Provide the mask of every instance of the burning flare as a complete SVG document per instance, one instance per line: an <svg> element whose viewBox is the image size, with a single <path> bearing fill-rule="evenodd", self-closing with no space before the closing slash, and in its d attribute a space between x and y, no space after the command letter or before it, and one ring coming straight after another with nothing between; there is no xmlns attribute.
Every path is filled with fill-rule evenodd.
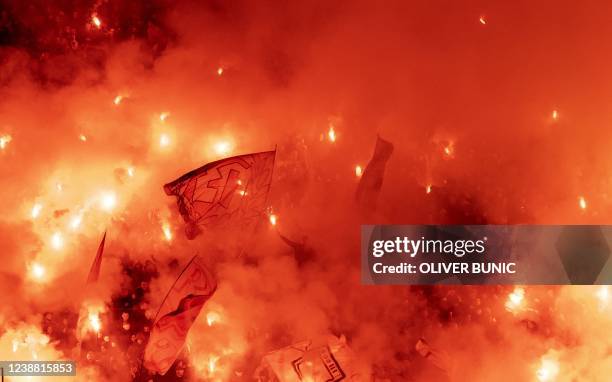
<svg viewBox="0 0 612 382"><path fill-rule="evenodd" d="M333 143L335 142L337 137L336 138L336 133L333 125L330 125L329 129L327 134L328 136L329 141Z"/></svg>
<svg viewBox="0 0 612 382"><path fill-rule="evenodd" d="M587 206L587 202L585 198L582 196L580 196L579 199L579 206L582 210L586 210Z"/></svg>
<svg viewBox="0 0 612 382"><path fill-rule="evenodd" d="M359 165L358 164L355 168L355 173L356 177L361 177L363 173L363 170L361 166Z"/></svg>
<svg viewBox="0 0 612 382"><path fill-rule="evenodd" d="M7 134L5 135L0 136L0 150L1 150L5 149L8 144L8 143L12 141L12 136Z"/></svg>
<svg viewBox="0 0 612 382"><path fill-rule="evenodd" d="M524 288L520 287L515 287L514 291L509 294L507 301L505 305L506 309L511 312L515 312L521 308L524 302L524 298L525 292Z"/></svg>

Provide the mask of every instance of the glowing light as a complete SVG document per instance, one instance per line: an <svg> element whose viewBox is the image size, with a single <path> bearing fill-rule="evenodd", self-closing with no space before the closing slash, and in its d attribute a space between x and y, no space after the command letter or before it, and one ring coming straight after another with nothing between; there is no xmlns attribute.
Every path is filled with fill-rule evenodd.
<svg viewBox="0 0 612 382"><path fill-rule="evenodd" d="M45 275L46 271L44 267L41 264L37 263L33 263L31 267L31 273L34 278L38 280L41 280Z"/></svg>
<svg viewBox="0 0 612 382"><path fill-rule="evenodd" d="M450 142L449 144L444 147L444 154L449 157L451 157L454 153L454 146L453 142Z"/></svg>
<svg viewBox="0 0 612 382"><path fill-rule="evenodd" d="M101 329L101 323L99 315L99 313L90 311L88 317L88 319L90 327L94 332L99 333Z"/></svg>
<svg viewBox="0 0 612 382"><path fill-rule="evenodd" d="M482 25L486 25L487 23L487 21L484 16L480 16L479 21Z"/></svg>
<svg viewBox="0 0 612 382"><path fill-rule="evenodd" d="M134 171L135 171L134 167L128 167L127 169L127 173L129 177L133 177L134 175Z"/></svg>
<svg viewBox="0 0 612 382"><path fill-rule="evenodd" d="M122 95L118 95L114 98L113 103L116 105L120 105L120 104L122 101L124 97Z"/></svg>
<svg viewBox="0 0 612 382"><path fill-rule="evenodd" d="M62 234L59 232L57 232L53 234L51 238L51 245L53 249L58 250L62 248L64 244L64 242Z"/></svg>
<svg viewBox="0 0 612 382"><path fill-rule="evenodd" d="M432 190L432 186L433 185L429 184L427 185L426 186L426 194L430 194Z"/></svg>
<svg viewBox="0 0 612 382"><path fill-rule="evenodd" d="M163 122L169 117L170 113L168 112L162 112L161 114L160 112L159 118L161 122Z"/></svg>
<svg viewBox="0 0 612 382"><path fill-rule="evenodd" d="M223 67L219 67L217 70L217 74L218 76L222 76L224 71Z"/></svg>
<svg viewBox="0 0 612 382"><path fill-rule="evenodd" d="M579 199L579 206L582 210L586 210L587 206L587 202L585 198L582 196L580 196Z"/></svg>
<svg viewBox="0 0 612 382"><path fill-rule="evenodd" d="M515 311L521 307L524 301L525 290L521 287L516 287L513 292L509 294L507 301L505 305L507 310L510 311Z"/></svg>
<svg viewBox="0 0 612 382"><path fill-rule="evenodd" d="M8 144L8 143L12 141L12 139L11 135L7 135L9 134L0 136L0 149L5 149L5 148Z"/></svg>
<svg viewBox="0 0 612 382"><path fill-rule="evenodd" d="M558 121L559 115L557 110L553 110L552 115L552 119L556 121L557 119Z"/></svg>
<svg viewBox="0 0 612 382"><path fill-rule="evenodd" d="M330 126L328 132L328 138L331 143L335 142L337 137L336 138L336 133L334 127L332 126Z"/></svg>
<svg viewBox="0 0 612 382"><path fill-rule="evenodd" d="M172 240L173 234L172 236L172 231L170 225L166 222L162 224L162 229L164 236L165 240L169 242Z"/></svg>
<svg viewBox="0 0 612 382"><path fill-rule="evenodd" d="M238 194L241 196L243 196L247 195L247 192L244 190L238 190Z"/></svg>
<svg viewBox="0 0 612 382"><path fill-rule="evenodd" d="M101 198L100 203L102 209L108 211L112 211L115 207L117 202L117 198L115 193L113 192L107 192L103 194L102 194Z"/></svg>
<svg viewBox="0 0 612 382"><path fill-rule="evenodd" d="M91 21L94 26L99 29L101 28L102 23L101 21L96 14L93 14L91 18Z"/></svg>
<svg viewBox="0 0 612 382"><path fill-rule="evenodd" d="M170 145L170 137L166 134L165 133L160 135L160 139L159 141L160 147L166 147Z"/></svg>
<svg viewBox="0 0 612 382"><path fill-rule="evenodd" d="M559 373L559 366L558 362L552 359L548 359L544 358L541 362L540 366L536 373L538 381L545 382L554 381L556 377Z"/></svg>
<svg viewBox="0 0 612 382"><path fill-rule="evenodd" d="M596 297L600 300L602 306L606 306L609 302L610 301L610 297L609 286L608 285L604 285L600 287L596 293Z"/></svg>
<svg viewBox="0 0 612 382"><path fill-rule="evenodd" d="M358 164L355 168L355 173L356 177L361 177L363 173L363 170L361 166L359 165Z"/></svg>
<svg viewBox="0 0 612 382"><path fill-rule="evenodd" d="M276 226L277 222L277 216L274 214L270 214L269 216L269 220L271 225Z"/></svg>
<svg viewBox="0 0 612 382"><path fill-rule="evenodd" d="M209 373L214 373L216 369L216 364L219 358L220 357L215 356L211 356L209 359L208 364L208 369Z"/></svg>
<svg viewBox="0 0 612 382"><path fill-rule="evenodd" d="M63 186L62 184L58 182L57 184L56 182L56 188L58 192L62 192L63 190Z"/></svg>
<svg viewBox="0 0 612 382"><path fill-rule="evenodd" d="M217 155L225 155L229 154L231 150L231 146L230 142L223 140L225 141L220 141L214 144L213 148Z"/></svg>
<svg viewBox="0 0 612 382"><path fill-rule="evenodd" d="M87 137L83 134L81 134L80 133L79 138L82 142L86 142L87 141Z"/></svg>
<svg viewBox="0 0 612 382"><path fill-rule="evenodd" d="M219 322L221 317L220 316L218 313L214 312L209 312L206 316L206 318L208 326L212 326L217 322Z"/></svg>
<svg viewBox="0 0 612 382"><path fill-rule="evenodd" d="M40 203L37 203L32 207L31 214L32 219L36 219L40 214L41 211L43 207Z"/></svg>
<svg viewBox="0 0 612 382"><path fill-rule="evenodd" d="M70 226L73 230L76 230L81 224L82 220L82 216L80 215L76 215L71 219Z"/></svg>

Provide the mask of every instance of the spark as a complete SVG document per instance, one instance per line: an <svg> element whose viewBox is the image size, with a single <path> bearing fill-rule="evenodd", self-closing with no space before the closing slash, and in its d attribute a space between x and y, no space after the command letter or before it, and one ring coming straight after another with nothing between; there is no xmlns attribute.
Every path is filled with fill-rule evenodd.
<svg viewBox="0 0 612 382"><path fill-rule="evenodd" d="M8 143L12 141L12 136L7 134L5 135L0 136L0 149L5 149L5 148L8 144Z"/></svg>
<svg viewBox="0 0 612 382"><path fill-rule="evenodd" d="M31 273L34 278L38 280L41 280L44 276L46 272L45 268L40 264L38 263L34 263L31 267Z"/></svg>
<svg viewBox="0 0 612 382"><path fill-rule="evenodd" d="M356 177L361 177L363 173L363 170L361 166L359 165L358 164L355 168L355 173Z"/></svg>
<svg viewBox="0 0 612 382"><path fill-rule="evenodd" d="M159 140L160 147L166 147L170 145L170 139L168 135L164 133L160 135L160 142Z"/></svg>
<svg viewBox="0 0 612 382"><path fill-rule="evenodd" d="M218 313L214 312L209 312L206 316L206 318L208 326L213 326L215 323L220 321L220 316Z"/></svg>
<svg viewBox="0 0 612 382"><path fill-rule="evenodd" d="M79 138L82 142L86 142L87 141L87 137L83 134L81 134L80 133Z"/></svg>
<svg viewBox="0 0 612 382"><path fill-rule="evenodd" d="M114 99L113 103L118 106L122 101L124 97L121 95L117 95Z"/></svg>
<svg viewBox="0 0 612 382"><path fill-rule="evenodd" d="M556 109L552 111L552 119L556 121L557 119L558 121L559 116L558 112Z"/></svg>
<svg viewBox="0 0 612 382"><path fill-rule="evenodd" d="M102 194L100 202L102 210L111 211L115 208L117 202L117 198L115 193L111 191L110 192L106 192Z"/></svg>
<svg viewBox="0 0 612 382"><path fill-rule="evenodd" d="M101 20L99 18L96 14L93 14L91 18L91 21L96 28L100 29L102 24Z"/></svg>
<svg viewBox="0 0 612 382"><path fill-rule="evenodd" d="M135 171L134 167L128 167L127 169L127 173L129 177L133 177L134 175L134 171Z"/></svg>
<svg viewBox="0 0 612 382"><path fill-rule="evenodd" d="M172 236L172 231L170 226L169 223L165 222L162 225L162 229L164 236L165 240L169 242L172 240L173 234Z"/></svg>
<svg viewBox="0 0 612 382"><path fill-rule="evenodd" d="M328 138L331 143L335 142L337 137L336 138L336 133L334 128L333 125L330 125L328 132Z"/></svg>
<svg viewBox="0 0 612 382"><path fill-rule="evenodd" d="M231 150L231 146L229 142L224 140L218 142L214 144L214 151L219 155L228 155Z"/></svg>
<svg viewBox="0 0 612 382"><path fill-rule="evenodd" d="M218 76L222 76L224 71L223 67L219 67L217 70L217 74Z"/></svg>
<svg viewBox="0 0 612 382"><path fill-rule="evenodd" d="M274 214L270 214L269 217L270 224L273 226L276 226L277 222L277 216Z"/></svg>
<svg viewBox="0 0 612 382"><path fill-rule="evenodd" d="M161 114L160 112L159 118L161 122L165 122L165 120L169 117L170 113L168 112L162 112Z"/></svg>
<svg viewBox="0 0 612 382"><path fill-rule="evenodd" d="M537 370L536 374L538 381L545 382L554 381L559 372L559 366L558 362L552 359L545 359L547 358L541 360L540 368Z"/></svg>
<svg viewBox="0 0 612 382"><path fill-rule="evenodd" d="M586 210L587 206L587 202L585 198L582 196L580 196L579 199L579 206L582 210Z"/></svg>
<svg viewBox="0 0 612 382"><path fill-rule="evenodd" d="M515 311L520 308L524 301L525 290L521 287L516 287L513 292L509 294L508 299L505 305L507 310L510 311Z"/></svg>
<svg viewBox="0 0 612 382"><path fill-rule="evenodd" d="M100 319L99 314L98 312L92 312L90 311L88 316L89 324L91 328L94 332L99 333L101 329L101 323Z"/></svg>
<svg viewBox="0 0 612 382"><path fill-rule="evenodd" d="M432 186L431 184L427 184L425 190L426 190L426 194L430 194L432 190Z"/></svg>
<svg viewBox="0 0 612 382"><path fill-rule="evenodd" d="M487 21L484 16L480 16L479 21L482 25L486 25L487 23Z"/></svg>
<svg viewBox="0 0 612 382"><path fill-rule="evenodd" d="M450 157L453 155L454 151L454 146L453 142L450 142L449 144L444 147L444 152L446 156Z"/></svg>
<svg viewBox="0 0 612 382"><path fill-rule="evenodd" d="M56 232L52 235L51 240L51 246L56 250L58 250L62 248L64 243L63 237L61 233L60 232Z"/></svg>
<svg viewBox="0 0 612 382"><path fill-rule="evenodd" d="M41 211L43 207L42 204L38 203L37 203L32 207L31 214L32 219L36 219L40 214Z"/></svg>

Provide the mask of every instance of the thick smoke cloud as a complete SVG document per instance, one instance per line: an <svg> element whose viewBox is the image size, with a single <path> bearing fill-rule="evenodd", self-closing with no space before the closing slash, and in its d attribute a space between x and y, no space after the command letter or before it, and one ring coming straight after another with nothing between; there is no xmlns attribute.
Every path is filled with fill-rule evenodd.
<svg viewBox="0 0 612 382"><path fill-rule="evenodd" d="M610 214L607 100L612 96L606 42L612 31L606 18L611 6L554 2L498 4L446 2L239 2L148 2L2 3L0 10L0 137L8 137L0 150L0 242L2 265L0 272L0 359L22 359L37 351L40 357L79 359L79 380L130 380L156 309L183 266L196 253L205 258L219 279L219 289L194 326L180 362L164 380L250 380L263 354L307 338L319 339L327 335L346 336L365 381L372 374L376 381L517 381L604 381L610 373L610 307L604 289L575 287L526 287L523 306L507 308L509 287L367 287L359 285L359 223L605 223ZM264 222L252 236L235 232L186 240L174 199L165 196L161 185L200 165L228 155L276 149L278 154L269 204L279 221L275 227ZM355 166L366 166L378 133L395 145L376 210L364 217L353 202L356 185ZM97 286L85 288L87 274L103 231L109 232L101 279ZM442 370L414 350L422 337L440 354ZM304 245L306 258L297 258L278 233ZM544 380L541 369L548 359L560 368L556 376ZM101 331L92 333L89 310L99 312ZM334 143L329 138L330 127L337 133Z"/></svg>

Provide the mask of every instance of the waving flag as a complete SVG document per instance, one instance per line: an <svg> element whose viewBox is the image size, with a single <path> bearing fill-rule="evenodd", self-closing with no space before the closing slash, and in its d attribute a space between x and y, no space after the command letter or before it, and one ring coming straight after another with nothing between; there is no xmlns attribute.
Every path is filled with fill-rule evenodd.
<svg viewBox="0 0 612 382"><path fill-rule="evenodd" d="M91 284L97 282L100 274L102 258L105 244L106 232L105 230L102 240L99 245L96 256L90 270L87 281L87 284Z"/></svg>
<svg viewBox="0 0 612 382"><path fill-rule="evenodd" d="M176 180L163 186L166 194L176 196L179 210L187 225L186 232L188 238L193 239L204 229L217 228L237 224L248 226L257 221L265 211L267 199L270 187L276 151L270 151L238 156L223 159L205 165L182 176Z"/></svg>
<svg viewBox="0 0 612 382"><path fill-rule="evenodd" d="M357 189L356 198L359 205L365 208L370 208L375 206L378 196L382 187L386 165L394 149L393 144L384 140L378 136L373 157L372 158L365 169L362 177L361 178Z"/></svg>
<svg viewBox="0 0 612 382"><path fill-rule="evenodd" d="M206 302L215 292L217 285L215 280L209 270L200 263L199 257L195 256L185 268L168 293L161 306L153 325L147 345L145 349L143 365L149 370L164 375L170 368L179 354L183 346L189 330Z"/></svg>

